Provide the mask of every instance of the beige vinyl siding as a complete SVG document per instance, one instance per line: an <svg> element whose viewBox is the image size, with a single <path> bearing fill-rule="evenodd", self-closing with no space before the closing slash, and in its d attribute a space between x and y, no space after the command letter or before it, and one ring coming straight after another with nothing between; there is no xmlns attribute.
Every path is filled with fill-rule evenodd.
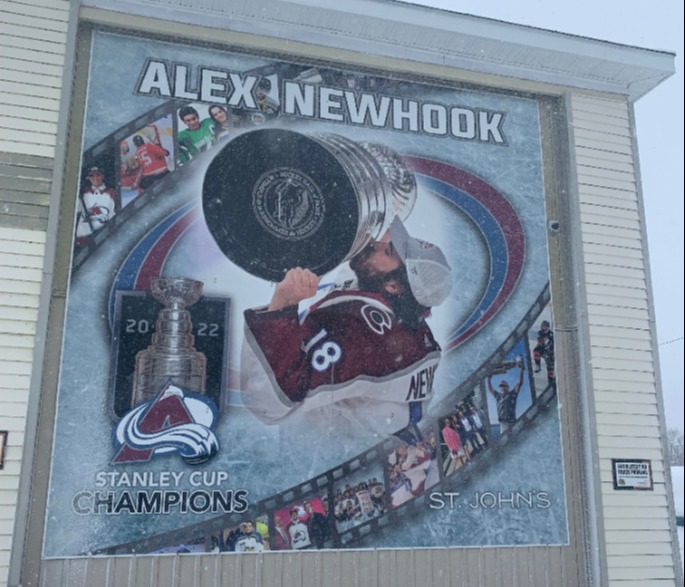
<svg viewBox="0 0 685 587"><path fill-rule="evenodd" d="M69 2L65 0L3 0L0 9L0 429L9 433L5 464L0 476L0 587L7 584L22 460L27 408L33 365L34 347L44 258L49 198L52 182L69 10Z"/></svg>
<svg viewBox="0 0 685 587"><path fill-rule="evenodd" d="M583 266L585 275L591 356L587 357L594 392L603 512L609 582L612 587L670 587L676 585L674 571L662 449L662 432L659 416L651 324L636 171L634 166L629 106L626 101L575 95L571 97L573 133L582 230ZM652 460L654 490L643 492L614 490L611 467L611 458L643 458Z"/></svg>
<svg viewBox="0 0 685 587"><path fill-rule="evenodd" d="M20 474L27 406L31 376L42 267L45 244L45 232L15 228L3 227L0 232L0 326L0 429L8 431L8 442L4 468L0 473L0 585L6 584Z"/></svg>
<svg viewBox="0 0 685 587"><path fill-rule="evenodd" d="M57 114L60 106L62 71L64 63L69 3L65 0L3 0L0 12L0 112L0 151L53 158L55 154Z"/></svg>

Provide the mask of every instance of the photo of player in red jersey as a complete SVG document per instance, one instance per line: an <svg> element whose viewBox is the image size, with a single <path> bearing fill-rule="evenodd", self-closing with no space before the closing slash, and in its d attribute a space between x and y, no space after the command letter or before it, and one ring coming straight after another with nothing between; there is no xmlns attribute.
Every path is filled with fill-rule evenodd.
<svg viewBox="0 0 685 587"><path fill-rule="evenodd" d="M85 244L91 235L97 231L113 218L116 212L116 191L105 184L105 173L98 166L92 166L87 170L86 179L90 185L82 191L79 197L79 206L77 215L76 234L76 245L81 246Z"/></svg>
<svg viewBox="0 0 685 587"><path fill-rule="evenodd" d="M444 255L438 247L411 237L398 217L380 241L373 241L349 263L357 280L341 289L335 289L310 308L300 320L297 311L297 303L316 294L319 278L308 269L292 268L277 286L268 307L245 311L246 337L243 356L243 381L246 400L253 413L264 422L274 423L315 408L320 420L326 412L338 425L346 419L366 422L380 437L396 433L411 442L420 437L417 425L432 394L433 377L440 359L441 349L427 323L431 307L441 304L451 292L452 274Z"/></svg>
<svg viewBox="0 0 685 587"><path fill-rule="evenodd" d="M140 190L144 191L150 187L157 181L169 173L168 163L166 157L170 155L169 151L160 145L146 141L142 136L137 135L133 137L133 142L136 148L136 156L140 164L140 169L136 183Z"/></svg>

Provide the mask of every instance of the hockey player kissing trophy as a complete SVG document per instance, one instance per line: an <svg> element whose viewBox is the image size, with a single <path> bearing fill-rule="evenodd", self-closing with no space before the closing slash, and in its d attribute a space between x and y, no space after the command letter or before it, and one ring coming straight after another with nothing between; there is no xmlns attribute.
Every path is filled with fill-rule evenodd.
<svg viewBox="0 0 685 587"><path fill-rule="evenodd" d="M263 422L312 433L322 442L355 439L362 441L354 449L366 448L394 433L410 443L421 437L417 426L432 395L432 386L441 351L427 323L431 308L444 302L452 288L452 272L441 249L409 235L402 221L410 212L416 197L416 181L397 154L382 145L354 142L336 135L310 136L274 129L243 134L215 159L206 174L204 190L205 217L215 239L226 255L249 272L278 282L268 306L245 311L245 336L241 365L241 387L246 406ZM349 279L320 289L320 275L349 260ZM239 172L230 150L261 153L257 167ZM244 255L247 245L238 235L249 226L251 256ZM301 302L317 295L321 298L300 313ZM245 193L245 202L235 201L238 193ZM280 140L291 148L279 148Z"/></svg>

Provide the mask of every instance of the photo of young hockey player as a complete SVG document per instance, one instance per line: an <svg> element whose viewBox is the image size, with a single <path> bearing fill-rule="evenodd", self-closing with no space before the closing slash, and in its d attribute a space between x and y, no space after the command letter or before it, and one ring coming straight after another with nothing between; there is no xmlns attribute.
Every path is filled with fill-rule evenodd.
<svg viewBox="0 0 685 587"><path fill-rule="evenodd" d="M403 442L388 455L388 474L391 505L395 508L416 497L434 485L439 481L439 469L437 459L437 443L435 433L431 432L425 439L411 444Z"/></svg>
<svg viewBox="0 0 685 587"><path fill-rule="evenodd" d="M211 536L210 545L210 552L229 552L252 553L259 553L269 550L268 536L265 537L258 529L259 527L265 525L258 520L247 520L236 526L226 528Z"/></svg>
<svg viewBox="0 0 685 587"><path fill-rule="evenodd" d="M127 204L133 198L142 193L158 181L174 170L174 152L172 135L173 131L171 114L141 129L126 139L120 146L120 153L122 157L124 152L128 148L128 153L133 152L138 163L137 168L137 175L130 185L127 195ZM120 168L124 163L120 161ZM122 147L125 142L126 147Z"/></svg>
<svg viewBox="0 0 685 587"><path fill-rule="evenodd" d="M179 164L182 165L197 157L202 153L208 150L218 142L215 132L216 123L210 112L208 105L200 103L192 103L182 107L177 111L178 123L178 133L177 137L179 150L178 159Z"/></svg>
<svg viewBox="0 0 685 587"><path fill-rule="evenodd" d="M504 361L489 374L484 383L488 394L488 411L490 415L490 423L492 432L496 436L503 434L509 430L532 403L532 396L530 383L529 370L526 366L527 360L527 354L526 341L520 341L506 357Z"/></svg>
<svg viewBox="0 0 685 587"><path fill-rule="evenodd" d="M334 486L333 508L336 528L339 534L345 532L382 515L386 512L388 507L386 490L382 469L377 464L371 468L359 470L352 474L348 475Z"/></svg>
<svg viewBox="0 0 685 587"><path fill-rule="evenodd" d="M324 495L315 497L299 502L294 502L287 507L275 511L272 518L273 522L273 528L271 532L271 550L289 550L322 549L331 536L330 510L328 506L328 497Z"/></svg>
<svg viewBox="0 0 685 587"><path fill-rule="evenodd" d="M114 189L108 185L105 168L95 165L87 166L84 177L84 186L78 196L78 202L76 224L76 234L75 243L77 247L85 245L92 235L104 227L117 213L117 195Z"/></svg>
<svg viewBox="0 0 685 587"><path fill-rule="evenodd" d="M532 349L534 368L533 372L536 388L538 394L549 385L556 386L555 357L555 343L554 332L551 322L551 309L548 305L540 316L538 329L533 328L529 333L529 338Z"/></svg>

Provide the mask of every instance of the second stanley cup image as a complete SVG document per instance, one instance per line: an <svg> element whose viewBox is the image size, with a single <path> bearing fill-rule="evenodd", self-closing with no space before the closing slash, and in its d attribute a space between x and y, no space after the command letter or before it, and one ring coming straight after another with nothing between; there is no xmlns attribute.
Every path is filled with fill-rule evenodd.
<svg viewBox="0 0 685 587"><path fill-rule="evenodd" d="M195 349L190 314L185 308L193 304L201 297L203 282L185 278L170 278L158 277L153 280L151 289L153 296L165 306L159 313L151 343L148 348L139 352L136 357L132 395L132 407L153 398L169 381L185 391L205 393L206 369L206 356Z"/></svg>
<svg viewBox="0 0 685 587"><path fill-rule="evenodd" d="M280 280L288 269L298 266L307 268L321 275L354 256L373 240L379 240L396 216L406 220L416 200L416 180L399 155L386 146L376 143L356 142L335 134L306 134L280 129L261 129L240 135L225 146L209 165L203 183L203 209L208 228L223 253L237 265L255 276L274 281Z"/></svg>

